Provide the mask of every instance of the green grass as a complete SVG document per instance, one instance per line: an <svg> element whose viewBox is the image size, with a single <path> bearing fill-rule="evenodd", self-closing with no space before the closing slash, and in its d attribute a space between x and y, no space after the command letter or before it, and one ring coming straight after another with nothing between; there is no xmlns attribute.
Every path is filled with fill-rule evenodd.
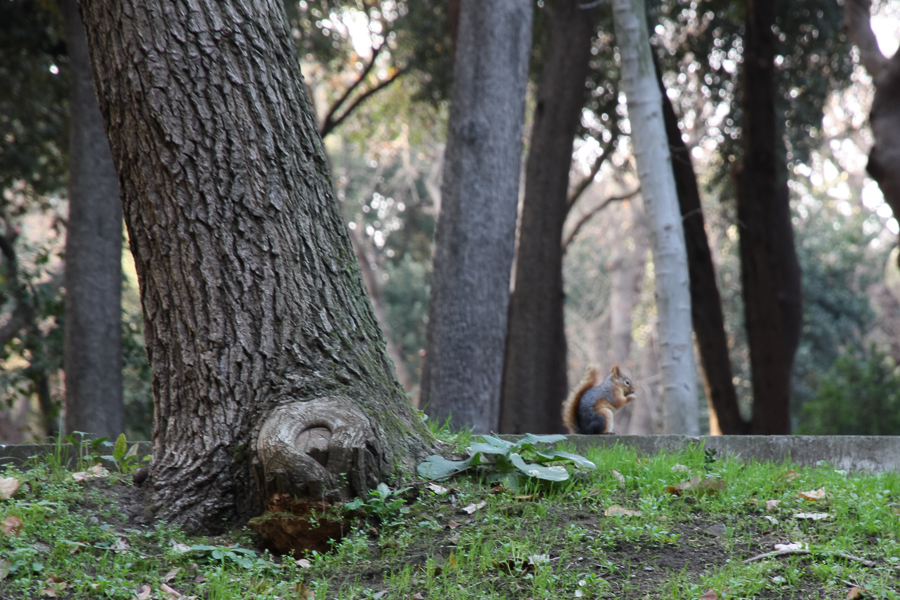
<svg viewBox="0 0 900 600"><path fill-rule="evenodd" d="M815 468L720 459L695 448L685 452L638 458L633 450L616 447L588 453L597 470L574 470L572 479L556 484L525 482L516 492L492 489L485 467L439 483L447 492L418 485L378 506L379 510L328 554L309 554L300 566L292 558L271 556L258 550L254 536L245 529L219 538L190 537L163 522L151 527L130 526L120 508L120 495L128 491L130 478L114 473L107 479L76 482L60 461L44 460L21 470L8 468L3 476L17 478L24 485L11 500L0 501L0 521L15 516L23 521L18 535L0 535L0 599L46 597L51 591L61 598L169 598L163 586L203 599L294 599L315 596L316 600L379 598L489 599L598 598L695 599L712 589L719 598L845 598L852 585L866 588L865 598L900 598L900 475L845 473L823 464ZM696 475L724 482L724 490L688 490L679 497L665 490ZM747 564L743 560L774 550L775 543L804 542L813 554L770 557ZM612 504L641 513L633 516L605 516ZM817 501L803 500L798 493L825 488L826 497ZM797 513L828 513L829 519L797 520ZM774 510L765 510L768 499L781 501ZM455 442L470 442L470 434L459 434ZM875 562L871 567L847 555ZM469 514L464 508L486 503Z"/></svg>

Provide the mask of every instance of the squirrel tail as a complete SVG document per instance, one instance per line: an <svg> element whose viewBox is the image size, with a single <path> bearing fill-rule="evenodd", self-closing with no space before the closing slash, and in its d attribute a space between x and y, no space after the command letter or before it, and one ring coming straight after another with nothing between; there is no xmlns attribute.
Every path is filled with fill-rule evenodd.
<svg viewBox="0 0 900 600"><path fill-rule="evenodd" d="M563 421L569 432L574 434L579 433L578 422L578 411L580 398L587 390L600 384L601 380L599 370L597 366L592 366L587 369L583 378L579 385L574 388L562 406L562 413Z"/></svg>

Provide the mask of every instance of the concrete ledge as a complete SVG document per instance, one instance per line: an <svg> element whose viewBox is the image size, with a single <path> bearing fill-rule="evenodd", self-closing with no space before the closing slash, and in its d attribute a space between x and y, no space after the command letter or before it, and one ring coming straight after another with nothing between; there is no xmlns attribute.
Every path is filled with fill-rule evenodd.
<svg viewBox="0 0 900 600"><path fill-rule="evenodd" d="M900 471L900 436L702 436L698 437L675 435L620 436L616 435L569 435L568 439L580 454L592 447L610 447L617 444L635 449L639 455L655 455L662 451L670 452L684 450L693 443L716 450L719 454L732 456L747 461L793 462L800 465L813 466L820 461L825 461L837 468L849 470L886 471ZM55 452L56 446L52 444L23 444L19 445L0 445L0 465L11 463L20 466L32 457L40 457ZM75 446L65 445L69 464L73 467L79 455ZM137 442L141 457L151 454L151 442ZM112 446L104 446L99 451L100 455L112 454ZM509 439L517 439L521 436L500 436Z"/></svg>
<svg viewBox="0 0 900 600"><path fill-rule="evenodd" d="M569 439L580 452L592 447L605 447L617 444L635 449L640 455L655 455L662 451L683 450L693 443L715 450L722 455L728 455L747 461L791 462L806 466L814 466L822 460L840 469L880 472L900 470L900 436L705 436L657 435L635 436L599 435L569 435Z"/></svg>

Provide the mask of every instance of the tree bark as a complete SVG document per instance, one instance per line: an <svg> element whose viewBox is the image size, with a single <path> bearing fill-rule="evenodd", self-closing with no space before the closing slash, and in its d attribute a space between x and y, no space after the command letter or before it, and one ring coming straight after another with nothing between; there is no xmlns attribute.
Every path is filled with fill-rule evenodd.
<svg viewBox="0 0 900 600"><path fill-rule="evenodd" d="M666 94L658 63L654 57L654 62L663 104L663 114L669 147L672 157L672 165L685 239L690 281L691 309L692 322L703 371L712 435L749 433L749 424L741 418L734 382L722 307L715 272L706 232L699 190L689 151L682 138L677 117L671 102Z"/></svg>
<svg viewBox="0 0 900 600"><path fill-rule="evenodd" d="M591 42L595 25L595 11L580 9L578 0L561 0L555 4L549 44L541 77L527 162L513 293L510 306L499 427L501 433L547 433L564 431L559 407L567 395L567 369L562 268L562 233L568 209L567 196L573 144L585 99L585 83L589 67Z"/></svg>
<svg viewBox="0 0 900 600"><path fill-rule="evenodd" d="M776 86L774 74L775 34L771 31L774 24L774 3L770 0L747 0L743 67L744 119L742 132L744 152L743 163L737 173L737 198L745 316L752 371L754 397L751 434L786 434L790 432L789 409L792 367L802 325L801 274L794 244L785 167L778 151L780 140L776 119L775 102Z"/></svg>
<svg viewBox="0 0 900 600"><path fill-rule="evenodd" d="M622 59L622 81L627 100L634 152L640 179L653 255L659 334L659 353L663 392L665 433L699 435L698 407L691 321L690 283L683 228L662 111L662 98L654 68L647 27L644 0L613 0L613 8L616 36Z"/></svg>
<svg viewBox="0 0 900 600"><path fill-rule="evenodd" d="M264 499L274 491L348 498L394 474L408 471L428 450L433 440L396 382L334 194L328 165L279 1L82 0L81 4L102 111L123 194L124 210L139 278L156 407L150 477L157 516L193 531L221 531L224 520L238 523L262 510Z"/></svg>
<svg viewBox="0 0 900 600"><path fill-rule="evenodd" d="M497 425L509 298L509 280L514 250L521 157L521 143L531 34L532 6L528 0L468 0L461 3L440 213L435 236L435 253L425 357L421 386L421 404L431 417L443 422L448 416L455 427L471 427L477 432L493 431Z"/></svg>
<svg viewBox="0 0 900 600"><path fill-rule="evenodd" d="M875 86L875 93L869 117L870 125L875 143L870 151L867 170L879 186L895 217L900 219L900 126L900 51L895 52L891 58L886 57L880 50L870 23L871 0L845 0L845 21L851 40L859 49L861 62L872 78Z"/></svg>
<svg viewBox="0 0 900 600"><path fill-rule="evenodd" d="M78 431L114 438L125 430L125 415L123 397L121 299L122 275L122 205L119 195L118 181L95 92L87 43L76 0L63 0L67 49L70 63L71 119L70 152L69 213L67 226L65 283L66 287L64 356L66 400L65 428L67 432Z"/></svg>

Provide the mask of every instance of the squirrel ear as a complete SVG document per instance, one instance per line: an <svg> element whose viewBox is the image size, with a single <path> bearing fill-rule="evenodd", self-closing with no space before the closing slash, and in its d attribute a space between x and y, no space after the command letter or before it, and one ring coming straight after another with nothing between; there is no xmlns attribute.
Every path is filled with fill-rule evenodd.
<svg viewBox="0 0 900 600"><path fill-rule="evenodd" d="M612 367L612 368L611 372L614 378L615 377L620 377L621 375L619 368L617 364Z"/></svg>

